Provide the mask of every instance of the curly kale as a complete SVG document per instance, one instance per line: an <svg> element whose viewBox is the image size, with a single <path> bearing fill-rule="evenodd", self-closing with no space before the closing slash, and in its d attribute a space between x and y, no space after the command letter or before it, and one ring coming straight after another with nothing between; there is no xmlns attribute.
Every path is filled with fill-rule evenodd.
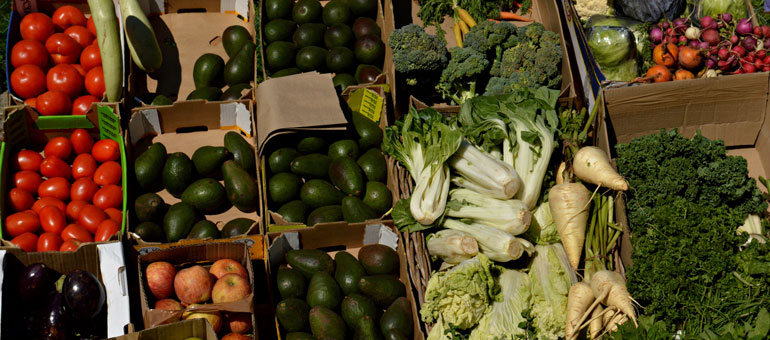
<svg viewBox="0 0 770 340"><path fill-rule="evenodd" d="M410 24L393 31L388 39L388 43L392 50L395 69L401 76L405 77L406 84L413 87L423 87L432 88L437 84L439 75L448 63L446 44L437 37L429 34L421 26Z"/></svg>
<svg viewBox="0 0 770 340"><path fill-rule="evenodd" d="M456 104L460 105L466 100L476 96L476 85L478 78L484 74L489 63L484 54L470 48L465 48L455 47L450 50L451 59L449 63L442 73L439 83L435 88L441 93L443 97L452 99Z"/></svg>

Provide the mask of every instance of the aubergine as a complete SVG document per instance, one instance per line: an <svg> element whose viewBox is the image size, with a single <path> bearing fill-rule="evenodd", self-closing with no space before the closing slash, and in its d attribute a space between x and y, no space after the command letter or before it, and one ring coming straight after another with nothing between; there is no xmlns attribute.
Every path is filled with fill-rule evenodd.
<svg viewBox="0 0 770 340"><path fill-rule="evenodd" d="M35 263L28 266L24 269L19 277L18 282L19 290L21 298L25 305L32 304L39 302L41 298L46 296L48 292L54 290L54 284L61 275L44 264L40 263Z"/></svg>
<svg viewBox="0 0 770 340"><path fill-rule="evenodd" d="M40 310L35 315L31 329L32 333L32 339L55 340L66 340L68 335L70 322L70 315L65 302L63 294L54 291L46 295L48 303Z"/></svg>
<svg viewBox="0 0 770 340"><path fill-rule="evenodd" d="M75 319L84 320L92 319L100 313L105 303L106 297L105 289L100 281L92 274L86 271L80 270L75 270L68 274L64 280L62 291L65 301L70 313Z"/></svg>

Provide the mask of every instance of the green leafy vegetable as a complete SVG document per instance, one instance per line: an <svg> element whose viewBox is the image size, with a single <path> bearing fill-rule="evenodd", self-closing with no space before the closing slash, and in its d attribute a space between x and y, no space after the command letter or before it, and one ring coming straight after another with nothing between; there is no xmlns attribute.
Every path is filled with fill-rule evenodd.
<svg viewBox="0 0 770 340"><path fill-rule="evenodd" d="M520 328L520 324L527 321L522 314L524 310L528 309L530 297L529 288L530 284L528 276L523 272L515 270L506 270L499 276L499 283L502 293L502 301L492 303L491 309L480 321L478 326L474 328L470 335L469 340L485 340L492 339L496 337L508 337L519 336L525 334L525 329Z"/></svg>
<svg viewBox="0 0 770 340"><path fill-rule="evenodd" d="M535 255L529 267L529 272L531 299L531 312L534 317L534 324L539 339L555 339L565 337L566 312L568 293L572 284L577 282L577 277L571 266L561 243L546 245L537 245Z"/></svg>

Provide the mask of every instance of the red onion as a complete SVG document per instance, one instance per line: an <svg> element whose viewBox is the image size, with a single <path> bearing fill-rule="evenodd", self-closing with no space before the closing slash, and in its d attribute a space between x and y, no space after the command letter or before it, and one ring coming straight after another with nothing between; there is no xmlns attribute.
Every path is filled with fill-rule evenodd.
<svg viewBox="0 0 770 340"><path fill-rule="evenodd" d="M720 39L719 33L714 29L708 28L710 29L705 29L701 34L701 39L706 42L710 44L711 46L715 46L719 43Z"/></svg>
<svg viewBox="0 0 770 340"><path fill-rule="evenodd" d="M739 37L737 35L733 34L730 39L730 43L733 44L733 45L738 43L739 39Z"/></svg>
<svg viewBox="0 0 770 340"><path fill-rule="evenodd" d="M735 30L738 34L743 35L747 35L752 33L753 27L752 23L746 18L742 18L737 25Z"/></svg>
<svg viewBox="0 0 770 340"><path fill-rule="evenodd" d="M710 28L715 22L714 18L713 18L709 16L705 16L700 19L701 27L704 28Z"/></svg>
<svg viewBox="0 0 770 340"><path fill-rule="evenodd" d="M742 57L746 55L746 49L740 45L735 45L734 47L733 45L732 51L733 51L738 54L738 56Z"/></svg>
<svg viewBox="0 0 770 340"><path fill-rule="evenodd" d="M715 58L712 57L706 60L706 64L707 68L712 69L716 68L718 62L717 61Z"/></svg>
<svg viewBox="0 0 770 340"><path fill-rule="evenodd" d="M741 42L741 46L742 46L748 51L753 51L756 49L757 45L757 41L753 36L749 35L749 36L744 37L742 41Z"/></svg>
<svg viewBox="0 0 770 340"><path fill-rule="evenodd" d="M719 59L723 60L727 60L729 57L729 50L725 48L723 48L719 50L718 55Z"/></svg>
<svg viewBox="0 0 770 340"><path fill-rule="evenodd" d="M722 20L726 23L727 23L731 22L732 18L732 17L731 13L725 13L723 14L722 15Z"/></svg>
<svg viewBox="0 0 770 340"><path fill-rule="evenodd" d="M661 28L657 27L653 27L651 30L650 35L651 41L654 43L660 43L663 39L663 32Z"/></svg>

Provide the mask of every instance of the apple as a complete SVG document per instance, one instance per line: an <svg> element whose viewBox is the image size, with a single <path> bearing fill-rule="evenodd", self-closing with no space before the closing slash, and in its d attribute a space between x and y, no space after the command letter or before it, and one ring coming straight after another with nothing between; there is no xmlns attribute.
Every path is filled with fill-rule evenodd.
<svg viewBox="0 0 770 340"><path fill-rule="evenodd" d="M149 264L145 271L145 275L147 279L147 283L150 290L154 297L159 300L165 299L171 297L173 294L175 276L177 272L175 267L171 264L167 262L160 261Z"/></svg>
<svg viewBox="0 0 770 340"><path fill-rule="evenodd" d="M161 300L158 300L155 304L155 309L168 310L183 310L184 308L181 303L175 300L171 299L165 299Z"/></svg>
<svg viewBox="0 0 770 340"><path fill-rule="evenodd" d="M174 278L174 289L177 296L183 304L190 304L199 303L207 301L211 298L211 294L214 283L212 275L202 266L197 265L180 270Z"/></svg>
<svg viewBox="0 0 770 340"><path fill-rule="evenodd" d="M231 332L234 333L245 333L252 328L252 321L250 313L225 313L225 319Z"/></svg>
<svg viewBox="0 0 770 340"><path fill-rule="evenodd" d="M240 300L246 298L251 292L251 288L248 280L237 274L227 274L218 280L214 286L212 292L212 301L215 303L231 302Z"/></svg>
<svg viewBox="0 0 770 340"><path fill-rule="evenodd" d="M238 274L247 279L248 279L248 274L244 267L238 262L234 260L230 259L219 259L210 267L209 272L215 276L219 279L223 276L231 273Z"/></svg>
<svg viewBox="0 0 770 340"><path fill-rule="evenodd" d="M252 340L252 338L246 336L238 333L230 333L221 338L221 340Z"/></svg>
<svg viewBox="0 0 770 340"><path fill-rule="evenodd" d="M211 324L213 329L216 334L221 330L222 322L222 318L220 312L216 311L207 312L191 311L187 311L183 313L182 318L183 320L196 319L205 319ZM193 304L189 306L201 306L198 304Z"/></svg>

